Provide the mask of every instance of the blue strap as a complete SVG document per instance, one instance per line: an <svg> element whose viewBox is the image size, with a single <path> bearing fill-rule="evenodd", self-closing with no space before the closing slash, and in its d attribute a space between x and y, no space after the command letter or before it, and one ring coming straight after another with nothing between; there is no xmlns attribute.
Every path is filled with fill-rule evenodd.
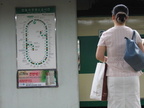
<svg viewBox="0 0 144 108"><path fill-rule="evenodd" d="M135 30L133 30L132 41L133 39L136 43L136 39Z"/></svg>
<svg viewBox="0 0 144 108"><path fill-rule="evenodd" d="M133 40L136 42L136 39L135 30L133 30L132 39ZM129 38L125 37L123 38L127 39Z"/></svg>

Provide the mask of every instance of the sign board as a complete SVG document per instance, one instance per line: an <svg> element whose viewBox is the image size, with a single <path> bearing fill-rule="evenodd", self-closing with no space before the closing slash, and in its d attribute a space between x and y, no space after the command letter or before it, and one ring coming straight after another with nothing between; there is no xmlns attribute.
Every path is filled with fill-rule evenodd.
<svg viewBox="0 0 144 108"><path fill-rule="evenodd" d="M40 80L43 72L44 71L56 70L56 23L56 19L55 12L56 10L54 6L49 6L51 7L38 7L20 8L16 8L16 14L15 18L16 24L17 47L17 60L18 80L18 86L20 87L24 86L25 88L28 85L37 87L37 85L42 86L47 86L44 82ZM33 73L38 73L33 75L37 77L32 77ZM56 75L56 72L52 73Z"/></svg>

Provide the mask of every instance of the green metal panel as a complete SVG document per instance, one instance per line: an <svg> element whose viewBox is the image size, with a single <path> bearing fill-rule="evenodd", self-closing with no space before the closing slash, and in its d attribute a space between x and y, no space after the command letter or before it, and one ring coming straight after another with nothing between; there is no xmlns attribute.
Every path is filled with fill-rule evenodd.
<svg viewBox="0 0 144 108"><path fill-rule="evenodd" d="M97 45L99 38L98 36L79 36L78 38L80 42L80 70L79 72L80 74L93 73L95 72L95 68L96 64L98 61L96 59L95 54Z"/></svg>
<svg viewBox="0 0 144 108"><path fill-rule="evenodd" d="M97 107L106 107L107 105L107 101L81 101L80 103L80 107L84 108L85 107L90 107L88 108ZM142 97L141 102L141 106L144 106L144 99Z"/></svg>

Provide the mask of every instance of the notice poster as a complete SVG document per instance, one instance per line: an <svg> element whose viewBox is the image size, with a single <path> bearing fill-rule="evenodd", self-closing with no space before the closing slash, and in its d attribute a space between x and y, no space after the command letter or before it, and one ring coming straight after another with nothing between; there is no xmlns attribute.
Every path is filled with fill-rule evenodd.
<svg viewBox="0 0 144 108"><path fill-rule="evenodd" d="M18 86L17 84L18 88L34 87L53 87L57 86L57 80L56 71L54 70L34 70L24 71L20 70L22 71L18 71L18 76L17 74L18 78Z"/></svg>
<svg viewBox="0 0 144 108"><path fill-rule="evenodd" d="M17 49L17 84L18 88L39 87L55 87L58 85L57 83L56 54L56 15L55 17L56 8L53 6L49 6L47 7L32 7L16 8L16 13L15 17L16 25L16 29Z"/></svg>
<svg viewBox="0 0 144 108"><path fill-rule="evenodd" d="M18 70L25 69L56 69L56 42L55 32L56 28L55 7L35 7L31 8L16 8L16 22L17 48L17 66Z"/></svg>

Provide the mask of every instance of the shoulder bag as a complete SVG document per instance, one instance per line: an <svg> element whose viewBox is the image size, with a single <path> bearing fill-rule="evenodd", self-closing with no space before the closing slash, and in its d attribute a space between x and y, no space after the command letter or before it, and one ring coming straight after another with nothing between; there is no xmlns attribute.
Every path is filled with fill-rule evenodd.
<svg viewBox="0 0 144 108"><path fill-rule="evenodd" d="M143 69L144 69L144 55L143 51L139 48L136 42L136 38L135 31L133 31L132 39L127 39L129 38L125 37L126 41L126 48L125 52L124 59L135 71L139 71Z"/></svg>

